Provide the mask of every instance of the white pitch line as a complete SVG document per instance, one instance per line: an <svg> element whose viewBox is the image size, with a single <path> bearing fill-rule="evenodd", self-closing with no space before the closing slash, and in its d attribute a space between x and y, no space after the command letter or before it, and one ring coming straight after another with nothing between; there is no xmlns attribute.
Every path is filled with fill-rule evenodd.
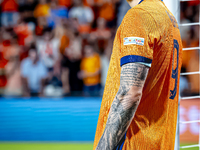
<svg viewBox="0 0 200 150"><path fill-rule="evenodd" d="M191 145L187 146L183 146L178 148L184 148L182 149L186 148L199 147L199 145Z"/></svg>
<svg viewBox="0 0 200 150"><path fill-rule="evenodd" d="M194 23L191 23L179 24L179 26L189 26L200 25L200 23L198 22Z"/></svg>
<svg viewBox="0 0 200 150"><path fill-rule="evenodd" d="M193 0L179 0L180 2L191 1L195 1Z"/></svg>
<svg viewBox="0 0 200 150"><path fill-rule="evenodd" d="M200 96L192 96L190 97L181 97L181 100L187 100L196 99L200 98Z"/></svg>
<svg viewBox="0 0 200 150"><path fill-rule="evenodd" d="M194 121L190 121L178 122L181 124L188 124L200 122L200 120L196 120Z"/></svg>
<svg viewBox="0 0 200 150"><path fill-rule="evenodd" d="M200 74L200 72L188 72L184 73L179 74L183 76L186 75L191 75Z"/></svg>
<svg viewBox="0 0 200 150"><path fill-rule="evenodd" d="M196 50L200 49L200 47L191 47L189 48L183 48L183 51L192 50Z"/></svg>

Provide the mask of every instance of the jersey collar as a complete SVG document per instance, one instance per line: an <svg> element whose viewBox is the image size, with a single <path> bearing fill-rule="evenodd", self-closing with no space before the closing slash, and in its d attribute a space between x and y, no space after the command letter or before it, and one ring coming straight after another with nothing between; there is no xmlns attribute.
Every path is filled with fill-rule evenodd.
<svg viewBox="0 0 200 150"><path fill-rule="evenodd" d="M138 4L142 3L144 0L141 0ZM160 0L162 1L164 0Z"/></svg>

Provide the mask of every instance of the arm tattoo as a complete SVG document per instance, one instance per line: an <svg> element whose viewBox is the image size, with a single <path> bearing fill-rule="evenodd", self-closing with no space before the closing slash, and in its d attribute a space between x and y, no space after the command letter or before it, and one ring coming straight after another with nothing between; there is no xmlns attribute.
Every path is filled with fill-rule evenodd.
<svg viewBox="0 0 200 150"><path fill-rule="evenodd" d="M118 144L124 135L128 128L133 118L139 104L139 101L141 97L141 95L137 96L137 93L136 95L132 94L131 88L134 87L140 90L142 89L148 72L148 67L145 66L141 64L135 63L128 63L130 64L123 65L121 69L120 86L120 87L116 96L112 104L109 114L104 132L97 146L96 150L114 150L116 149Z"/></svg>

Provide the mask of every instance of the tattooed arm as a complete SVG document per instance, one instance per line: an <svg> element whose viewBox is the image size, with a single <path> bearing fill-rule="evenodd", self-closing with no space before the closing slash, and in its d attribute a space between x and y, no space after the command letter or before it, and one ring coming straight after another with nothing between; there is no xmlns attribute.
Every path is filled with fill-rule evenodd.
<svg viewBox="0 0 200 150"><path fill-rule="evenodd" d="M109 114L105 130L97 146L96 150L114 150L122 138L125 134L133 118L139 104L140 100L142 96L142 91L148 72L149 68L144 65L137 63L129 63L122 66L121 71L120 83L120 87L116 96L112 104Z"/></svg>

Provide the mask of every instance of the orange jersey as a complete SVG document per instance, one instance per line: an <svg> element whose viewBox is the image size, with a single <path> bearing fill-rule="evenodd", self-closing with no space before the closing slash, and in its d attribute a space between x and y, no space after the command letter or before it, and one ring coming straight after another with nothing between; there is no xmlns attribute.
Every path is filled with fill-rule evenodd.
<svg viewBox="0 0 200 150"><path fill-rule="evenodd" d="M127 63L141 63L150 67L143 90L143 94L140 103L133 119L126 134L126 137L123 143L117 148L125 150L173 150L174 148L178 106L179 90L179 81L182 58L182 43L178 25L176 19L161 0L143 0L139 4L128 11L116 33L106 84L100 111L94 144L94 149L95 149L104 131L111 105L118 91L120 84L120 80L121 66Z"/></svg>

